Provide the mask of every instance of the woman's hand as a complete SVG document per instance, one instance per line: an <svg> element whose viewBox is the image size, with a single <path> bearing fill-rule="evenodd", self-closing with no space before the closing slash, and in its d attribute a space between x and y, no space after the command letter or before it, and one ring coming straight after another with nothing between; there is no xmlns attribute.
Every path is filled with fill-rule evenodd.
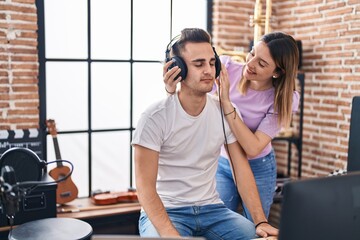
<svg viewBox="0 0 360 240"><path fill-rule="evenodd" d="M216 80L216 84L218 88L218 93L220 96L220 98L223 103L226 102L230 102L229 92L230 86L228 74L226 68L224 64L222 64L221 69L220 75Z"/></svg>
<svg viewBox="0 0 360 240"><path fill-rule="evenodd" d="M181 72L181 69L177 66L174 67L169 70L168 69L173 62L173 60L170 61L164 64L163 71L163 80L165 85L165 89L168 94L174 94L176 91L176 85L183 79L179 76L175 81L175 77Z"/></svg>

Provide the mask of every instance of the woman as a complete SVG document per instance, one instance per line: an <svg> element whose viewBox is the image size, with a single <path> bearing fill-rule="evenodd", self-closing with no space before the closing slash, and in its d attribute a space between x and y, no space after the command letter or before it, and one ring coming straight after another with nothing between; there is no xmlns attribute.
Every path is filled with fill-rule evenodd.
<svg viewBox="0 0 360 240"><path fill-rule="evenodd" d="M290 125L292 113L298 109L299 101L299 94L294 90L299 58L299 53L296 42L291 36L281 32L274 32L265 35L254 46L246 58L246 64L233 62L229 56L220 57L223 64L222 72L217 82L219 87L221 102L225 117L238 141L246 153L255 178L265 214L268 218L276 186L276 163L274 151L270 141L277 135L282 127L286 127ZM236 211L240 202L240 198L235 187L226 151L222 150L217 175L217 188L224 203L231 209ZM243 206L247 217L252 220L245 206ZM235 107L240 111L241 117L236 114Z"/></svg>

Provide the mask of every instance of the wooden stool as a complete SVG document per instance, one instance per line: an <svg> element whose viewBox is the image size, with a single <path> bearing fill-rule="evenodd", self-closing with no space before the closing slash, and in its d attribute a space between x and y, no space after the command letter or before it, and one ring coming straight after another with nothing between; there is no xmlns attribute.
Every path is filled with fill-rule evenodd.
<svg viewBox="0 0 360 240"><path fill-rule="evenodd" d="M78 239L85 240L90 240L93 230L91 226L87 223L83 221L77 219L69 218L46 218L25 223L20 225L14 229L9 233L9 240L20 240L24 239L31 240L42 240L46 239L57 240L55 239L72 240Z"/></svg>

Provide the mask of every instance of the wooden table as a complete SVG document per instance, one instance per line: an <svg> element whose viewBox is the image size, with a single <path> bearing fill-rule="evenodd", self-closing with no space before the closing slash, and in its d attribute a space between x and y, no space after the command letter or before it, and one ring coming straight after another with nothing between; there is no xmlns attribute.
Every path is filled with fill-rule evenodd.
<svg viewBox="0 0 360 240"><path fill-rule="evenodd" d="M79 198L67 204L63 205L57 207L57 217L64 217L82 219L87 219L91 218L111 216L124 214L135 213L139 213L141 208L140 204L138 202L132 203L121 203L106 205L96 205L91 202L90 198Z"/></svg>
<svg viewBox="0 0 360 240"><path fill-rule="evenodd" d="M61 217L72 218L80 219L90 224L93 228L93 234L119 234L138 235L138 222L140 214L141 207L138 202L132 203L122 203L107 205L96 205L91 202L90 198L79 198L65 205L59 206L57 209L58 212L57 217Z"/></svg>

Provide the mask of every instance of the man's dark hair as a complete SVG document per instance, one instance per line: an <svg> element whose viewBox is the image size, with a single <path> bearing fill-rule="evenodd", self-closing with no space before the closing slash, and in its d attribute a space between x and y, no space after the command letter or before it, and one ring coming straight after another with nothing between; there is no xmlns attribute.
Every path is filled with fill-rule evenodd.
<svg viewBox="0 0 360 240"><path fill-rule="evenodd" d="M199 43L206 42L211 44L211 38L209 34L204 30L199 28L186 28L182 30L179 38L176 42L172 47L172 54L175 56L181 56L181 52L184 48L186 43L191 42L195 43Z"/></svg>

